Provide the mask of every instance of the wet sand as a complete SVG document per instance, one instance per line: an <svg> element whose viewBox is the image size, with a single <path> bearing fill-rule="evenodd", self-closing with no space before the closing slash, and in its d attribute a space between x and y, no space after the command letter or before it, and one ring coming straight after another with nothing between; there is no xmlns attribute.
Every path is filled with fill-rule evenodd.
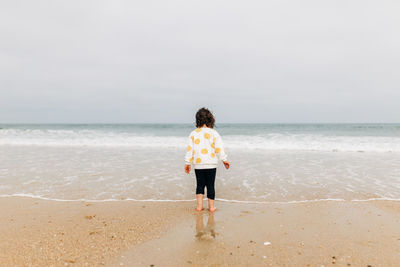
<svg viewBox="0 0 400 267"><path fill-rule="evenodd" d="M188 208L177 203L153 203L121 201L96 203L90 202L61 202L18 197L12 198L0 198L0 266L103 266L123 251L133 246L158 237L164 232L178 223L186 215L190 213Z"/></svg>
<svg viewBox="0 0 400 267"><path fill-rule="evenodd" d="M207 211L199 212L194 211L194 202L167 203L153 202L135 202L125 201L96 203L78 202L61 202L38 200L27 198L1 198L0 203L0 266L194 266L369 266L398 266L400 259L400 202L393 201L345 202L328 201L291 204L251 204L216 202L218 211L213 214Z"/></svg>

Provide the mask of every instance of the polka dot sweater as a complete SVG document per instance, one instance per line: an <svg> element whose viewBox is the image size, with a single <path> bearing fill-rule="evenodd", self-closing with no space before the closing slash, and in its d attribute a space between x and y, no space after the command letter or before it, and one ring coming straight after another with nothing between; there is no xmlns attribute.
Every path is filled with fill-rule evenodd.
<svg viewBox="0 0 400 267"><path fill-rule="evenodd" d="M192 131L188 139L188 144L186 148L185 163L188 164L193 164L195 169L199 169L216 168L218 164L218 159L223 161L227 160L227 156L225 153L221 137L218 132L211 128L197 128L196 130Z"/></svg>

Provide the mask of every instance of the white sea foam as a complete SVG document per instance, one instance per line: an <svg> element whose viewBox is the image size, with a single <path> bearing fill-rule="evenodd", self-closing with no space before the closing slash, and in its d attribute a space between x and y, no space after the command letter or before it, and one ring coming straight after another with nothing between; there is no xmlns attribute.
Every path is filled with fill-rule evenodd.
<svg viewBox="0 0 400 267"><path fill-rule="evenodd" d="M147 201L191 201L195 184L194 174L186 175L182 169L182 151L154 151L146 149L136 150L127 149L69 148L25 146L21 147L5 146L0 148L0 195L23 194L51 199L74 199L78 201L90 200L114 200L127 199ZM309 201L313 199L339 199L400 198L400 182L399 178L400 168L400 155L389 153L340 153L283 151L279 152L272 151L259 153L255 152L231 153L232 170L227 171L219 167L216 180L217 198L222 201L253 203L300 201Z"/></svg>
<svg viewBox="0 0 400 267"><path fill-rule="evenodd" d="M82 146L97 147L145 147L161 149L166 148L176 148L181 149L186 145L187 137L177 136L164 136L149 134L140 134L129 132L103 131L97 130L54 130L22 129L2 129L0 132L0 145L22 145L27 146L31 145L40 146L64 146L78 147ZM400 137L396 136L375 136L327 135L315 133L306 134L268 133L269 134L249 135L230 135L224 136L225 145L227 149L258 150L291 150L314 151L340 151L363 152L400 152Z"/></svg>
<svg viewBox="0 0 400 267"><path fill-rule="evenodd" d="M91 202L95 203L108 202L122 202L126 201L141 202L192 202L197 199L136 199L132 198L120 199L88 199L84 198L76 199L67 199L51 198L29 194L19 193L15 194L10 194L0 195L0 198L20 197L37 199L50 201L65 202ZM345 201L354 202L359 202L382 201L400 201L400 198L378 198L356 199L337 199L333 198L319 199L301 200L283 201L247 201L231 199L225 199L215 198L216 201L232 203L251 204L299 204L303 203L324 202L347 202Z"/></svg>
<svg viewBox="0 0 400 267"><path fill-rule="evenodd" d="M21 196L60 201L159 201L164 202L193 201L195 182L194 174L187 175L182 171L183 158L187 137L173 127L164 127L154 125L149 131L146 127L122 126L115 127L85 126L60 126L61 129L48 129L54 126L29 126L0 129L0 196ZM299 130L300 126L293 126L290 131L277 130L277 126L265 127L260 130L256 126L249 132L247 127L225 129L229 134L222 134L232 167L229 171L218 168L216 183L218 201L245 203L298 203L318 201L343 201L400 200L400 136L398 126L386 126L381 130L376 130L364 133L365 127L360 132L356 126L351 126L351 130L345 130L344 126L338 130L332 126L325 126L333 131L327 133L314 126L311 131ZM188 127L184 129L185 134L190 131ZM395 153L377 153L390 151ZM361 151L368 153L354 153Z"/></svg>

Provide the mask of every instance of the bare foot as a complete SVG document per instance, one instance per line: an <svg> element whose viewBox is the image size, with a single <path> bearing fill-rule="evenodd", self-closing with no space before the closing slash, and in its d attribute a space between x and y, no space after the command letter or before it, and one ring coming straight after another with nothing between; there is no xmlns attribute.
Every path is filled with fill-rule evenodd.
<svg viewBox="0 0 400 267"><path fill-rule="evenodd" d="M202 206L201 208L196 208L196 211L200 211L199 212L203 210Z"/></svg>
<svg viewBox="0 0 400 267"><path fill-rule="evenodd" d="M213 212L217 210L217 208L215 207L211 209L210 207L209 211L212 212Z"/></svg>

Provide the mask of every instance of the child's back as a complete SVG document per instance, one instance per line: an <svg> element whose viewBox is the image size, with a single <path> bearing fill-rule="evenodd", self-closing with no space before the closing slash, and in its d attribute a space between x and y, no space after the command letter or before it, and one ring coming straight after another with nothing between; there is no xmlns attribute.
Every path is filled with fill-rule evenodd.
<svg viewBox="0 0 400 267"><path fill-rule="evenodd" d="M216 168L218 164L218 159L224 161L228 158L223 148L222 140L220 136L217 131L211 128L205 127L201 127L203 128L198 128L190 133L187 149L187 153L185 158L185 162L189 164L193 163L195 169L199 169Z"/></svg>

